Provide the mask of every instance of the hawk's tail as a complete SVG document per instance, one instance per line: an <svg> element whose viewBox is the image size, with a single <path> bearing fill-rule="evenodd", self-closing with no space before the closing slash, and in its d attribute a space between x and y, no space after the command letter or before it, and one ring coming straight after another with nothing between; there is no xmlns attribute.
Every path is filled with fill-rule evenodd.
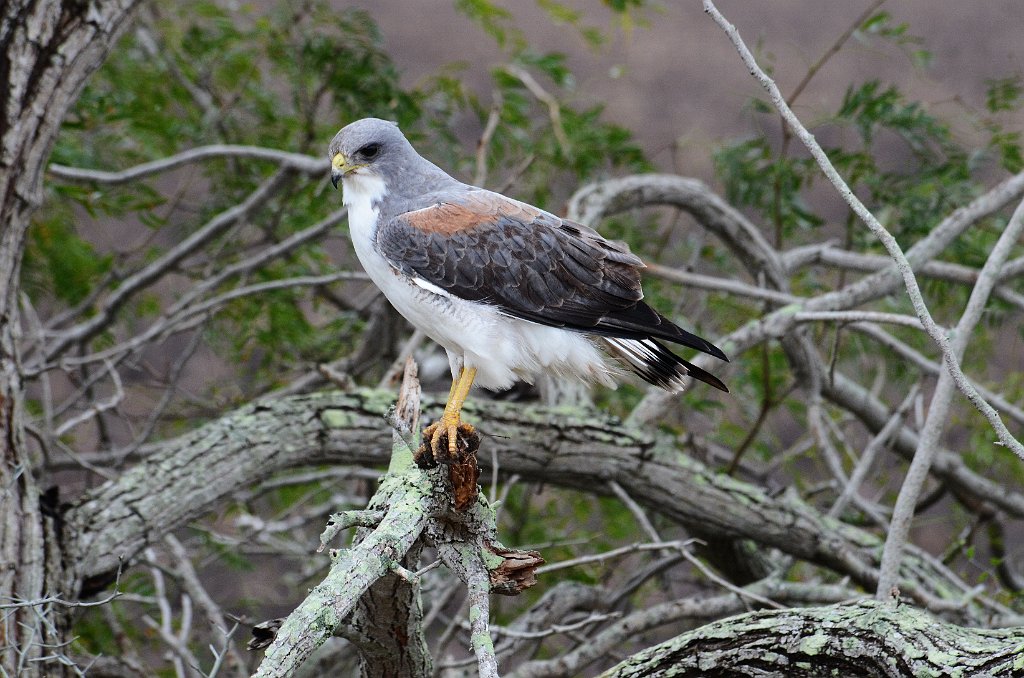
<svg viewBox="0 0 1024 678"><path fill-rule="evenodd" d="M682 392L689 385L688 378L696 379L728 393L726 385L712 374L682 359L654 339L628 339L612 337L601 337L614 355L624 361L631 370L648 382L674 393Z"/></svg>

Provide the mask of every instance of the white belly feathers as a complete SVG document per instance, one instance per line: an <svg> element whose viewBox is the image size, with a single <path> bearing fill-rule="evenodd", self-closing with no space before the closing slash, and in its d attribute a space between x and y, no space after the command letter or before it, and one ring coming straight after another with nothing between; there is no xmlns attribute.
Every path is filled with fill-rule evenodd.
<svg viewBox="0 0 1024 678"><path fill-rule="evenodd" d="M552 374L562 377L573 377L614 387L615 383L602 353L586 335L562 329L549 327L505 315L494 306L456 298L426 280L409 278L392 267L373 245L378 212L373 205L387 190L382 180L362 175L357 171L344 177L344 202L349 208L348 218L351 238L355 252L366 272L397 310L412 324L447 350L454 372L460 364L477 368L476 384L486 388L501 389L510 387L517 378L531 382L539 375Z"/></svg>

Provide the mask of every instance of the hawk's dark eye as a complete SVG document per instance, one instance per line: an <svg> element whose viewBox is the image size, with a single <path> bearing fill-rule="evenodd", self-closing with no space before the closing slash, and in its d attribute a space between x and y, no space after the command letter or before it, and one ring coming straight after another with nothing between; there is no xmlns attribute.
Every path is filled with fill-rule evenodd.
<svg viewBox="0 0 1024 678"><path fill-rule="evenodd" d="M358 150L358 154L368 159L373 159L380 153L381 145L377 143L371 143L364 146Z"/></svg>

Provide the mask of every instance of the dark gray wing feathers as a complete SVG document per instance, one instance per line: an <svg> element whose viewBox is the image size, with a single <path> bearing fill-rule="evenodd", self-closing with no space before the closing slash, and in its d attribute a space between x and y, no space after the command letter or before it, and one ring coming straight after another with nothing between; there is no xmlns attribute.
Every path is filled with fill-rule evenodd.
<svg viewBox="0 0 1024 678"><path fill-rule="evenodd" d="M642 302L640 278L641 260L620 246L603 239L596 231L488 191L468 191L447 202L397 216L378 227L376 245L383 256L404 273L422 279L459 298L493 304L507 314L543 324L612 337L635 339L659 338L678 343L727 359L716 346L682 329Z"/></svg>

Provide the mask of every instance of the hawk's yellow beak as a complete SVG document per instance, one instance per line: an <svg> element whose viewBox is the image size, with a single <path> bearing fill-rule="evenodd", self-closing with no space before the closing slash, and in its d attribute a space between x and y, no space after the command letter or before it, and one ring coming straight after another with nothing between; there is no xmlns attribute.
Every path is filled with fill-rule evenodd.
<svg viewBox="0 0 1024 678"><path fill-rule="evenodd" d="M345 174L353 170L358 166L350 163L342 153L337 153L332 159L331 182L336 189L339 182Z"/></svg>

